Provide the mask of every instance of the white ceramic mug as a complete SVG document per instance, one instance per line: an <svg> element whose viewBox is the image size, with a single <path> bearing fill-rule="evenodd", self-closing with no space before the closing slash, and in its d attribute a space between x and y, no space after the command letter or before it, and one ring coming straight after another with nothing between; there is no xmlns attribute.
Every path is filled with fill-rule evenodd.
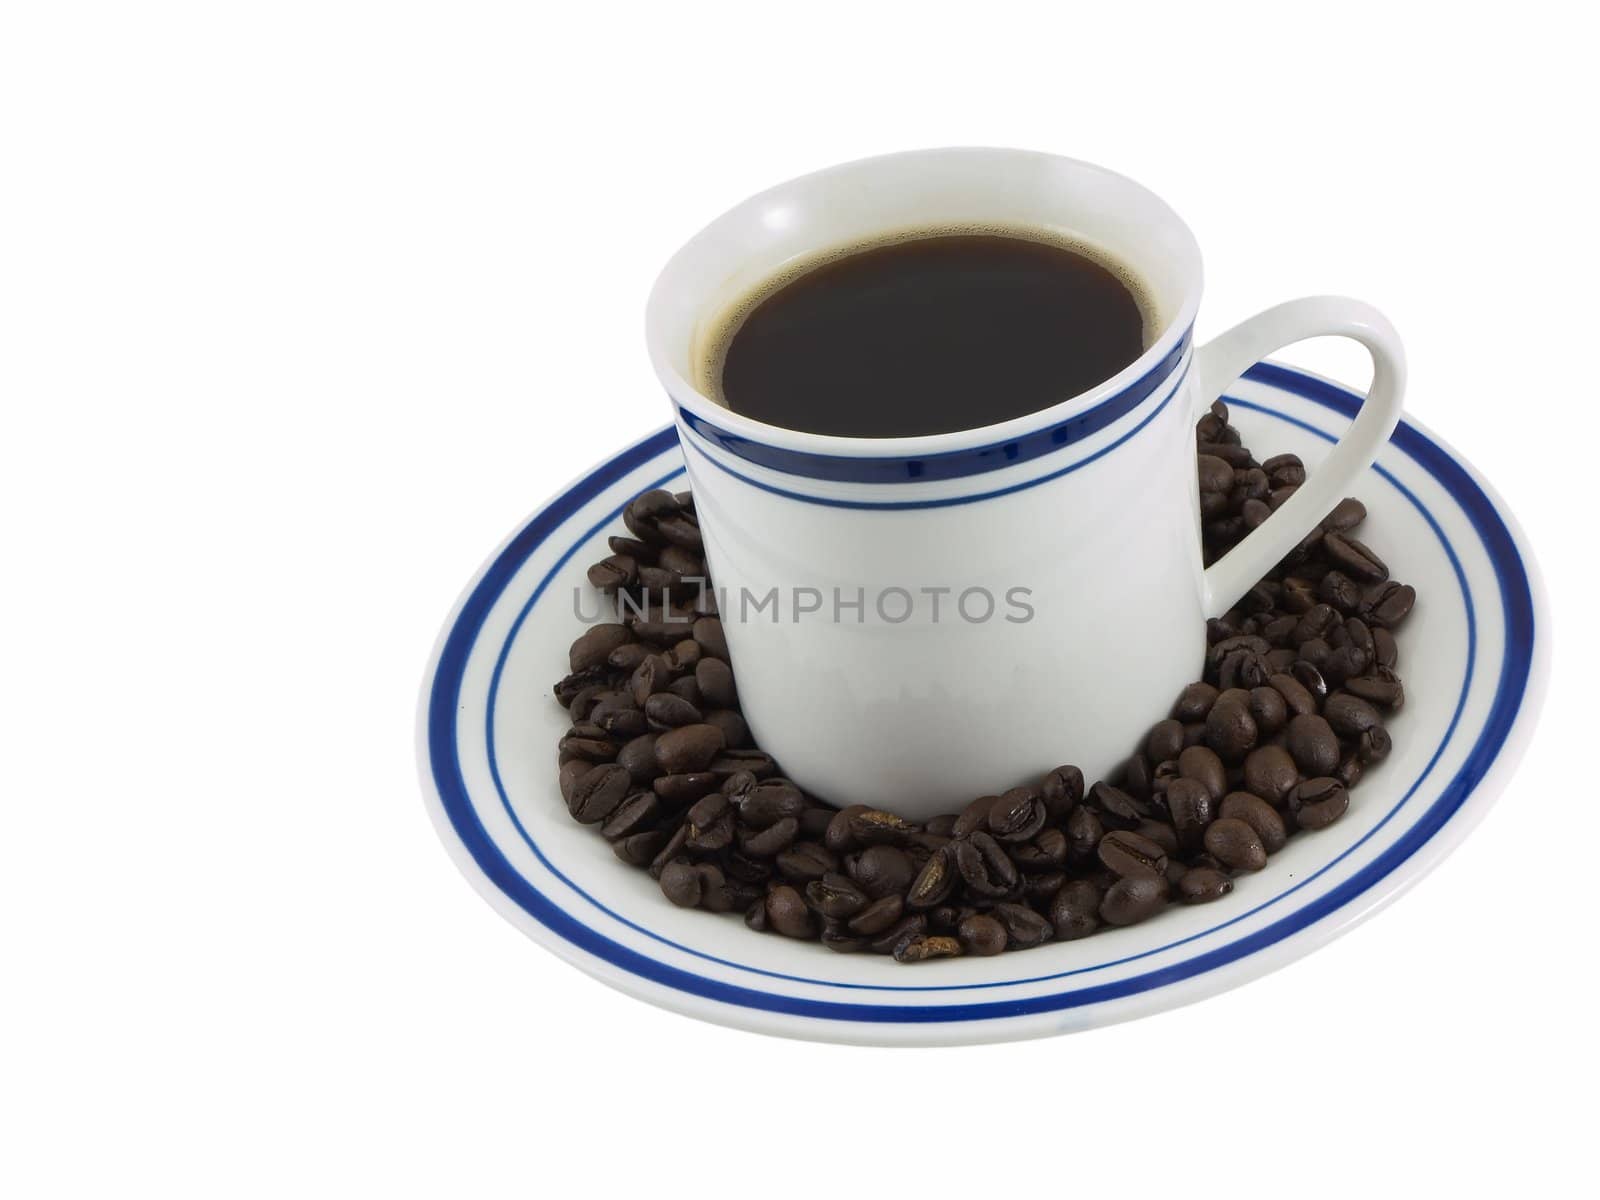
<svg viewBox="0 0 1600 1200"><path fill-rule="evenodd" d="M904 153L853 162L790 181L743 202L698 233L664 267L647 305L647 339L654 366L672 401L745 714L757 740L796 782L833 803L870 803L922 819L1075 762L1090 780L1108 775L1202 668L1205 619L1227 610L1344 496L1398 423L1404 385L1404 352L1388 321L1365 303L1333 296L1296 300L1262 312L1196 350L1190 336L1202 289L1201 255L1190 231L1163 201L1136 183L1091 164L1022 150L959 148ZM869 440L795 432L737 416L695 387L698 357L729 308L798 260L890 233L971 227L1041 230L1087 245L1132 269L1154 302L1147 351L1115 377L1046 409L995 425L930 436ZM1375 376L1361 412L1328 458L1288 501L1219 562L1202 569L1193 423L1249 366L1287 344L1331 333L1355 338L1371 352Z"/></svg>

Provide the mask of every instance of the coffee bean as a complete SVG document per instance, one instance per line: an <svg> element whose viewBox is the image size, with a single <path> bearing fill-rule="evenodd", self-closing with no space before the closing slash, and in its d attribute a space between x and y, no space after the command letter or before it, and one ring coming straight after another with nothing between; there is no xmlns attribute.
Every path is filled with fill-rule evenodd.
<svg viewBox="0 0 1600 1200"><path fill-rule="evenodd" d="M1183 748L1183 724L1177 719L1168 719L1158 723L1150 730L1145 742L1144 753L1149 762L1157 763L1170 759L1176 758Z"/></svg>
<svg viewBox="0 0 1600 1200"><path fill-rule="evenodd" d="M965 837L981 829L987 829L988 814L992 807L999 802L1000 797L996 795L980 796L968 804L957 817L951 830L951 836L958 838Z"/></svg>
<svg viewBox="0 0 1600 1200"><path fill-rule="evenodd" d="M1203 682L1198 682L1187 685L1172 708L1172 718L1184 723L1191 723L1204 720L1219 694L1217 689L1211 685Z"/></svg>
<svg viewBox="0 0 1600 1200"><path fill-rule="evenodd" d="M848 822L854 840L863 845L904 844L918 827L895 814L882 810L866 809L852 815Z"/></svg>
<svg viewBox="0 0 1600 1200"><path fill-rule="evenodd" d="M1281 850L1286 843L1288 834L1284 821L1275 808L1260 796L1247 792L1233 792L1223 798L1220 810L1220 817L1242 821L1253 829L1269 855Z"/></svg>
<svg viewBox="0 0 1600 1200"><path fill-rule="evenodd" d="M805 811L808 802L800 789L785 779L768 779L754 786L745 794L740 805L740 816L744 823L755 829L765 829L785 819L797 819Z"/></svg>
<svg viewBox="0 0 1600 1200"><path fill-rule="evenodd" d="M846 919L862 911L871 901L865 892L847 877L830 871L820 879L806 885L805 894L808 903L824 917L832 919Z"/></svg>
<svg viewBox="0 0 1600 1200"><path fill-rule="evenodd" d="M691 639L684 639L679 641L663 656L673 673L692 672L702 655L698 643Z"/></svg>
<svg viewBox="0 0 1600 1200"><path fill-rule="evenodd" d="M1064 826L1072 855L1080 859L1086 859L1094 855L1098 843L1104 832L1104 825L1096 813L1086 807L1080 806L1070 812Z"/></svg>
<svg viewBox="0 0 1600 1200"><path fill-rule="evenodd" d="M962 944L954 937L939 935L913 934L897 944L892 953L897 962L906 963L920 962L935 958L958 957L962 952Z"/></svg>
<svg viewBox="0 0 1600 1200"><path fill-rule="evenodd" d="M824 837L824 846L835 854L843 854L858 846L850 824L855 817L868 811L867 806L857 804L840 809L830 821Z"/></svg>
<svg viewBox="0 0 1600 1200"><path fill-rule="evenodd" d="M683 854L689 834L688 825L680 825L661 846L656 855L651 861L647 869L651 876L658 880L666 865Z"/></svg>
<svg viewBox="0 0 1600 1200"><path fill-rule="evenodd" d="M1292 665L1290 674L1318 703L1328 694L1328 686L1320 670L1314 663L1301 658ZM1324 644L1324 653L1330 652Z"/></svg>
<svg viewBox="0 0 1600 1200"><path fill-rule="evenodd" d="M1275 487L1303 485L1307 477L1306 470L1300 458L1293 454L1282 454L1268 458L1263 462L1262 467Z"/></svg>
<svg viewBox="0 0 1600 1200"><path fill-rule="evenodd" d="M644 703L642 715L649 721L649 728L659 733L682 726L696 724L702 722L702 714L695 706L675 695L665 692L650 695Z"/></svg>
<svg viewBox="0 0 1600 1200"><path fill-rule="evenodd" d="M1007 932L1007 945L1009 949L1030 949L1050 940L1054 932L1050 922L1025 905L1013 903L998 903L991 911L991 915L1001 922Z"/></svg>
<svg viewBox="0 0 1600 1200"><path fill-rule="evenodd" d="M794 938L808 938L814 936L814 925L812 917L800 893L789 885L778 885L768 891L765 901L766 918L768 926L782 935Z"/></svg>
<svg viewBox="0 0 1600 1200"><path fill-rule="evenodd" d="M1100 904L1099 917L1110 925L1124 926L1133 924L1151 917L1164 906L1170 891L1165 876L1135 875L1121 878L1111 885Z"/></svg>
<svg viewBox="0 0 1600 1200"><path fill-rule="evenodd" d="M1042 828L1047 817L1046 805L1040 792L1036 788L1020 787L1007 791L989 809L987 817L987 829L997 839L1004 842L1022 842L1030 838Z"/></svg>
<svg viewBox="0 0 1600 1200"><path fill-rule="evenodd" d="M928 926L927 917L921 913L906 915L884 932L868 940L867 948L877 954L892 954L897 946L908 940L926 934Z"/></svg>
<svg viewBox="0 0 1600 1200"><path fill-rule="evenodd" d="M730 666L723 659L707 657L700 660L694 668L694 680L701 695L713 706L726 708L735 706L737 702L736 688Z"/></svg>
<svg viewBox="0 0 1600 1200"><path fill-rule="evenodd" d="M1413 587L1389 580L1378 584L1366 594L1361 607L1362 616L1371 624L1390 630L1399 626L1411 612L1416 600L1416 593Z"/></svg>
<svg viewBox="0 0 1600 1200"><path fill-rule="evenodd" d="M702 884L700 876L692 863L681 859L668 863L662 870L659 881L661 892L675 905L686 908L697 907L700 901Z"/></svg>
<svg viewBox="0 0 1600 1200"><path fill-rule="evenodd" d="M847 927L854 934L875 938L894 926L901 920L904 910L903 898L896 893L876 899L848 920Z"/></svg>
<svg viewBox="0 0 1600 1200"><path fill-rule="evenodd" d="M1199 489L1202 493L1225 494L1232 490L1234 479L1234 471L1227 461L1213 454L1202 453L1197 456Z"/></svg>
<svg viewBox="0 0 1600 1200"><path fill-rule="evenodd" d="M1143 874L1165 874L1166 856L1160 845L1136 833L1118 830L1109 833L1100 841L1097 854L1105 866L1120 876Z"/></svg>
<svg viewBox="0 0 1600 1200"><path fill-rule="evenodd" d="M708 724L690 724L660 734L655 745L655 753L658 766L669 774L682 774L700 771L707 767L723 748L723 736L721 730Z"/></svg>
<svg viewBox="0 0 1600 1200"><path fill-rule="evenodd" d="M1108 828L1133 829L1143 818L1151 814L1151 810L1125 791L1102 781L1093 785L1086 800L1100 815L1102 821Z"/></svg>
<svg viewBox="0 0 1600 1200"><path fill-rule="evenodd" d="M1344 686L1348 693L1369 703L1393 711L1402 707L1404 702L1404 689L1399 679L1391 671L1386 674L1354 677L1346 680ZM1387 670L1380 667L1379 672Z"/></svg>
<svg viewBox="0 0 1600 1200"><path fill-rule="evenodd" d="M1233 890L1233 881L1220 871L1209 868L1201 867L1186 871L1178 883L1178 890L1184 902L1188 904L1206 903L1222 898Z"/></svg>
<svg viewBox="0 0 1600 1200"><path fill-rule="evenodd" d="M1369 616L1376 650L1375 662L1378 667L1393 670L1397 664L1398 650L1396 640L1391 630Z"/></svg>
<svg viewBox="0 0 1600 1200"><path fill-rule="evenodd" d="M1299 828L1313 830L1325 828L1343 816L1348 808L1348 791L1336 778L1321 777L1306 780L1290 794L1289 807Z"/></svg>
<svg viewBox="0 0 1600 1200"><path fill-rule="evenodd" d="M1048 820L1059 825L1066 817L1082 800L1084 793L1084 779L1081 771L1076 766L1062 765L1047 774L1041 784L1041 792L1046 804Z"/></svg>
<svg viewBox="0 0 1600 1200"><path fill-rule="evenodd" d="M1283 697L1289 713L1293 715L1315 714L1317 707L1317 699L1299 680L1288 674L1281 673L1270 676L1268 684Z"/></svg>
<svg viewBox="0 0 1600 1200"><path fill-rule="evenodd" d="M1353 740L1365 731L1381 724L1383 720L1376 708L1365 700L1347 692L1342 692L1327 698L1323 712L1324 718L1337 734Z"/></svg>
<svg viewBox="0 0 1600 1200"><path fill-rule="evenodd" d="M1204 746L1195 746L1184 749L1178 757L1179 777L1201 783L1213 799L1219 798L1226 791L1226 771L1222 760L1214 750Z"/></svg>
<svg viewBox="0 0 1600 1200"><path fill-rule="evenodd" d="M1322 522L1322 526L1325 530L1342 533L1357 526L1365 520L1367 512L1363 503L1356 498L1347 498L1340 501Z"/></svg>
<svg viewBox="0 0 1600 1200"><path fill-rule="evenodd" d="M1308 776L1328 775L1338 764L1340 755L1338 739L1327 720L1317 715L1301 715L1292 719L1287 728L1287 747L1301 773Z"/></svg>
<svg viewBox="0 0 1600 1200"><path fill-rule="evenodd" d="M1016 867L994 839L986 833L980 831L953 843L955 864L967 887L975 895L987 898L998 898L1010 895L1020 883Z"/></svg>
<svg viewBox="0 0 1600 1200"><path fill-rule="evenodd" d="M715 790L719 783L718 778L708 772L689 773L660 776L651 782L652 789L663 800L672 805L688 804Z"/></svg>
<svg viewBox="0 0 1600 1200"><path fill-rule="evenodd" d="M1389 575L1388 567L1370 548L1358 540L1341 532L1327 532L1322 543L1323 553L1337 567L1357 579L1375 582L1386 580Z"/></svg>
<svg viewBox="0 0 1600 1200"><path fill-rule="evenodd" d="M958 928L959 939L968 953L983 956L992 956L1000 953L1006 948L1008 936L1005 926L993 917L985 914L972 914L960 921Z"/></svg>
<svg viewBox="0 0 1600 1200"><path fill-rule="evenodd" d="M1206 850L1230 869L1252 871L1259 870L1267 864L1267 853L1262 840L1250 825L1238 818L1219 818L1206 829L1204 840Z"/></svg>
<svg viewBox="0 0 1600 1200"><path fill-rule="evenodd" d="M572 785L568 801L568 809L573 818L583 824L598 824L611 815L627 795L632 782L627 770L615 763L592 767Z"/></svg>
<svg viewBox="0 0 1600 1200"><path fill-rule="evenodd" d="M1240 762L1255 744L1258 736L1256 722L1249 712L1248 703L1230 699L1225 693L1213 707L1206 720L1206 743L1225 763Z"/></svg>
<svg viewBox="0 0 1600 1200"><path fill-rule="evenodd" d="M1181 852L1192 852L1201 846L1204 831L1214 818L1214 802L1210 789L1196 780L1180 778L1170 782L1166 794L1167 803Z"/></svg>
<svg viewBox="0 0 1600 1200"><path fill-rule="evenodd" d="M756 779L765 780L777 774L778 768L776 762L770 756L755 748L728 748L718 755L707 769L712 773L721 777L743 773L752 775Z"/></svg>
<svg viewBox="0 0 1600 1200"><path fill-rule="evenodd" d="M747 855L757 858L773 858L791 846L799 835L799 823L796 817L787 817L761 830L742 830L739 835L740 849Z"/></svg>
<svg viewBox="0 0 1600 1200"><path fill-rule="evenodd" d="M667 840L667 834L662 831L647 831L626 836L613 841L612 846L614 852L619 859L630 866L641 867L648 865Z"/></svg>
<svg viewBox="0 0 1600 1200"><path fill-rule="evenodd" d="M1363 762L1369 764L1380 762L1387 757L1392 748L1392 738L1383 726L1379 725L1363 732L1357 741L1357 753Z"/></svg>
<svg viewBox="0 0 1600 1200"><path fill-rule="evenodd" d="M900 848L884 845L876 845L868 847L846 865L851 876L859 886L875 899L891 894L903 894L912 882L916 869L910 857Z"/></svg>
<svg viewBox="0 0 1600 1200"><path fill-rule="evenodd" d="M1281 693L1269 686L1259 686L1250 691L1249 709L1261 736L1270 738L1285 726L1289 717L1287 703Z"/></svg>
<svg viewBox="0 0 1600 1200"><path fill-rule="evenodd" d="M1299 782L1300 772L1291 753L1281 746L1265 746L1252 751L1244 762L1244 785L1249 791L1270 804L1282 807L1290 790Z"/></svg>
<svg viewBox="0 0 1600 1200"><path fill-rule="evenodd" d="M611 652L618 647L633 640L633 636L624 625L611 623L591 625L583 634L572 643L569 653L570 670L576 673L604 666Z"/></svg>
<svg viewBox="0 0 1600 1200"><path fill-rule="evenodd" d="M601 827L601 835L612 841L646 830L660 815L660 801L654 794L649 792L637 792L627 797L613 812Z"/></svg>
<svg viewBox="0 0 1600 1200"><path fill-rule="evenodd" d="M941 904L950 894L959 878L959 873L954 864L951 853L942 850L932 854L913 880L906 895L906 905L913 909L927 909Z"/></svg>
<svg viewBox="0 0 1600 1200"><path fill-rule="evenodd" d="M1362 600L1362 590L1358 584L1341 571L1335 570L1328 573L1319 585L1318 594L1320 599L1340 612L1348 615L1356 611Z"/></svg>

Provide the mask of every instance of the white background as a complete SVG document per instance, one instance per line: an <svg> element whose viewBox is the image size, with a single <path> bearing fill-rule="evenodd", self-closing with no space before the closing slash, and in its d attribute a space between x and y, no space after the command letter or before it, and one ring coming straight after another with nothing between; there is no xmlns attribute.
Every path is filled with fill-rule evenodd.
<svg viewBox="0 0 1600 1200"><path fill-rule="evenodd" d="M1468 1185L1575 1194L1594 1135L1594 653L1592 641L1596 278L1592 34L1573 23L1580 6L1224 5L658 5L298 4L6 5L0 29L0 503L5 569L0 963L0 1190L15 1196L566 1195L583 1180L609 1194L857 1195L892 1189L1154 1196L1189 1178L1233 1194L1450 1194ZM1029 146L1103 162L1154 187L1189 220L1208 256L1202 338L1296 293L1349 292L1385 308L1410 348L1410 407L1496 482L1538 547L1561 628L1541 736L1497 809L1452 860L1372 924L1279 974L1193 1008L1065 1040L950 1051L887 1052L781 1042L694 1023L613 994L530 943L475 896L439 847L419 801L412 744L415 691L438 625L477 564L524 514L589 463L666 419L641 346L641 304L658 263L705 220L759 187L835 161L905 147L974 143ZM1290 357L1363 383L1358 354L1311 344Z"/></svg>

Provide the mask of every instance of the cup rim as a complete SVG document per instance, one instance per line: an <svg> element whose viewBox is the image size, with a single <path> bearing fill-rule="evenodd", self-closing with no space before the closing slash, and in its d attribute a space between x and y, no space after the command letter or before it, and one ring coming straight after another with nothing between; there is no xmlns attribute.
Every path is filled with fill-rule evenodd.
<svg viewBox="0 0 1600 1200"><path fill-rule="evenodd" d="M1080 418L1145 378L1189 337L1202 292L1203 268L1198 244L1190 228L1164 200L1135 180L1097 164L1039 151L1000 147L958 146L911 150L859 158L797 176L753 194L707 223L671 256L658 275L646 303L646 343L654 371L674 402L704 423L738 439L797 453L838 458L915 458L958 452L1000 443ZM1156 339L1122 370L1096 385L1045 408L1003 421L951 432L889 438L871 438L811 433L753 420L711 400L676 369L664 340L665 286L675 270L718 227L794 188L890 161L951 156L1040 159L1066 164L1143 194L1163 212L1187 245L1191 262L1184 293Z"/></svg>

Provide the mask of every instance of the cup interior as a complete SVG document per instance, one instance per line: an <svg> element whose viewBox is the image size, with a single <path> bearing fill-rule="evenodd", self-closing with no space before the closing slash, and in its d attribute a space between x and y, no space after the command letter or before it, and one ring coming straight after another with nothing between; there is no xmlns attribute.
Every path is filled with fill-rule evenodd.
<svg viewBox="0 0 1600 1200"><path fill-rule="evenodd" d="M724 314L766 281L805 260L849 245L912 231L1032 229L1072 241L1132 271L1147 301L1147 348L1137 361L1100 387L1044 411L1051 414L1086 400L1125 377L1135 378L1172 348L1192 321L1201 288L1200 254L1192 234L1165 202L1135 182L1090 163L1034 152L979 147L910 152L862 160L800 177L756 195L714 220L671 259L657 280L647 307L647 339L655 368L675 400L723 426L780 432L727 411L695 385L697 358L720 328ZM784 430L782 439L851 443L872 439L832 438ZM960 433L897 441L960 440Z"/></svg>

